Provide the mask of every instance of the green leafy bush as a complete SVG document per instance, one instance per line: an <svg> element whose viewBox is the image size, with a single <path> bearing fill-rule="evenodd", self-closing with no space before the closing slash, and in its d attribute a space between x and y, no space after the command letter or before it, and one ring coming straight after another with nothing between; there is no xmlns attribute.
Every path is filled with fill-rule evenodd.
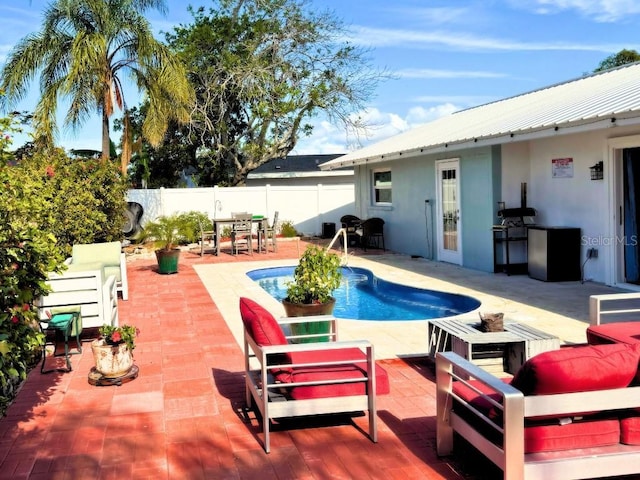
<svg viewBox="0 0 640 480"><path fill-rule="evenodd" d="M280 223L280 233L282 237L289 238L295 237L299 235L293 225L292 221L286 220L281 222Z"/></svg>
<svg viewBox="0 0 640 480"><path fill-rule="evenodd" d="M8 179L7 168L0 166L0 184L4 193L0 196L0 389L0 414L4 414L9 403L14 398L21 383L25 380L27 372L38 362L44 340L44 336L39 327L37 310L32 306L35 299L49 290L46 284L47 272L58 270L63 258L53 236L40 228L37 223L29 220L29 216L16 217L15 199L12 194L20 190L13 188Z"/></svg>
<svg viewBox="0 0 640 480"><path fill-rule="evenodd" d="M194 224L191 215L181 214L175 214L168 216L160 216L155 220L144 225L144 234L147 239L153 242L156 249L169 251L179 246L179 245L188 243L188 238L193 238L200 230L194 230Z"/></svg>
<svg viewBox="0 0 640 480"><path fill-rule="evenodd" d="M287 298L288 302L305 304L320 303L325 303L331 299L334 290L339 287L342 276L340 256L314 245L309 245L305 251L294 271L294 281L287 284Z"/></svg>
<svg viewBox="0 0 640 480"><path fill-rule="evenodd" d="M20 202L16 202L15 210L23 209L26 203L33 203L29 218L33 219L43 230L54 235L59 246L67 255L74 243L89 243L119 240L123 238L124 213L126 206L126 195L127 185L123 180L116 164L95 159L70 159L60 148L44 151L38 151L33 156L21 159L16 166L8 169L12 184L20 184Z"/></svg>
<svg viewBox="0 0 640 480"><path fill-rule="evenodd" d="M70 253L72 244L116 240L121 238L124 218L126 183L122 179L115 164L103 163L98 160L72 160L61 149L33 150L29 156L14 160L6 150L11 142L6 133L11 130L10 120L0 118L0 159L0 277L0 414L4 413L28 371L38 362L44 340L38 321L38 313L33 304L38 297L48 292L45 281L49 272L61 270L63 259Z"/></svg>
<svg viewBox="0 0 640 480"><path fill-rule="evenodd" d="M199 211L189 211L180 215L189 226L186 232L185 239L186 243L195 243L200 241L200 234L201 228L206 231L213 229L212 228L212 222L206 213Z"/></svg>

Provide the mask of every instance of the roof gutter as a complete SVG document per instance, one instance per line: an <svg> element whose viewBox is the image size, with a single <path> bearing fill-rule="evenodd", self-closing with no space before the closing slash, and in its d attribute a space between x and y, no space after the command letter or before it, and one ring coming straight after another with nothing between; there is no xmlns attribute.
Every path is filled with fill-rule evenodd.
<svg viewBox="0 0 640 480"><path fill-rule="evenodd" d="M603 129L640 124L640 112L635 111L588 119L584 119L574 122L555 125L549 125L541 127L489 136L458 140L453 142L437 144L366 157L349 159L343 161L335 160L319 165L320 170L331 170L337 168L365 165L398 160L398 159L412 158L423 155L450 152L455 152L466 149L548 138L556 136L565 135Z"/></svg>

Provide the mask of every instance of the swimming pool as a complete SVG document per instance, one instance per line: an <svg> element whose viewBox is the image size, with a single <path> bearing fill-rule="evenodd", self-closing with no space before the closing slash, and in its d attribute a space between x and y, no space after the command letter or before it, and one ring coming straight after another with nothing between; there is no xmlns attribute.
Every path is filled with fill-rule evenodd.
<svg viewBox="0 0 640 480"><path fill-rule="evenodd" d="M335 291L336 305L333 313L336 318L362 320L422 320L454 316L474 310L480 306L480 302L473 297L433 290L416 288L398 284L380 279L367 269L356 267L342 267L343 276L340 288ZM286 297L287 282L292 281L295 267L274 267L254 270L247 272L248 276L257 283L274 298L281 300Z"/></svg>

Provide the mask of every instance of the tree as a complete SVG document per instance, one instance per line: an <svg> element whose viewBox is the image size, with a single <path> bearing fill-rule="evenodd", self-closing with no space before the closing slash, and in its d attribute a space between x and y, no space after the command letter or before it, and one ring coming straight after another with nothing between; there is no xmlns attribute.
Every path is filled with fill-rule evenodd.
<svg viewBox="0 0 640 480"><path fill-rule="evenodd" d="M165 11L164 0L56 0L45 9L41 32L27 35L13 48L1 73L2 81L0 88L5 88L8 106L20 100L27 94L27 85L39 73L41 96L33 117L36 140L41 144L52 145L57 128L55 117L59 98L68 97L70 105L64 122L77 129L96 108L102 116L102 159L108 160L110 151L109 122L115 108L126 108L123 89L123 75L127 73L149 100L149 107L142 133L153 144L159 144L170 119L188 121L188 108L192 98L192 92L183 67L166 46L154 39L149 23L142 15L150 8ZM124 151L122 169L125 174L128 160Z"/></svg>
<svg viewBox="0 0 640 480"><path fill-rule="evenodd" d="M129 177L134 184L145 188L174 187L179 185L181 171L186 169L189 164L189 159L196 147L189 142L183 142L181 134L186 128L173 121L169 122L168 128L160 145L156 148L143 139L142 130L148 109L148 102L144 102L139 108L135 107L128 110L125 117L129 123L128 127L132 148L131 167L129 173ZM114 130L125 130L124 122L116 120Z"/></svg>
<svg viewBox="0 0 640 480"><path fill-rule="evenodd" d="M307 7L307 0L214 0L215 7L206 14L203 8L190 9L194 23L177 27L167 37L168 43L183 59L196 94L196 99L189 127L197 139L199 150L208 154L209 172L217 175L226 170L233 185L243 183L248 173L266 161L285 156L294 148L301 135L309 135L312 130L309 119L321 111L331 120L353 126L357 121L352 113L364 107L382 75L369 69L366 51L345 42L345 26L329 12L320 12ZM210 185L220 178L201 176L201 183Z"/></svg>
<svg viewBox="0 0 640 480"><path fill-rule="evenodd" d="M635 62L640 61L640 54L635 50L624 49L619 52L611 55L604 59L594 71L594 72L599 72L624 65Z"/></svg>

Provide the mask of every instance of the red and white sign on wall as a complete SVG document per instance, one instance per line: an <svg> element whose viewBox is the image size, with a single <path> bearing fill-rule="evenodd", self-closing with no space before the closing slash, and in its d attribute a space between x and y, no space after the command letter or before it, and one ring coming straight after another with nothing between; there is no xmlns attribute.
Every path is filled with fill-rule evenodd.
<svg viewBox="0 0 640 480"><path fill-rule="evenodd" d="M556 159L552 159L552 178L569 178L573 177L573 158L558 158Z"/></svg>

